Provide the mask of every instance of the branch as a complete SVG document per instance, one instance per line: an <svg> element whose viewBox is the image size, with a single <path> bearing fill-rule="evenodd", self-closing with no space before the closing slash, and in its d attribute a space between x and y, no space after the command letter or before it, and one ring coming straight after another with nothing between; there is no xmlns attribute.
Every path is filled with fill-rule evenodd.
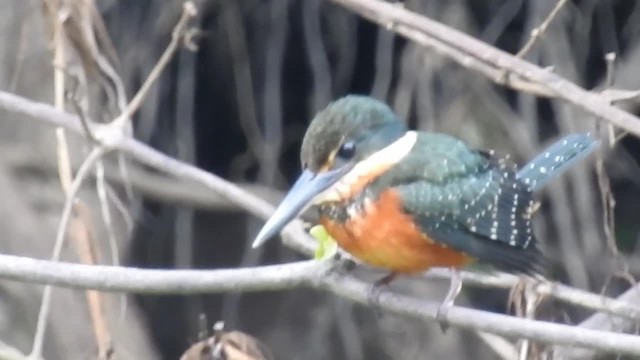
<svg viewBox="0 0 640 360"><path fill-rule="evenodd" d="M145 97L164 69L169 63L178 49L186 34L189 20L197 15L197 10L195 6L190 0L183 4L183 10L179 19L172 32L171 41L150 73L136 94L126 107L125 111L114 120L115 125L122 127L140 107Z"/></svg>
<svg viewBox="0 0 640 360"><path fill-rule="evenodd" d="M547 322L520 318L454 306L448 312L446 318L447 323L462 328L491 333L514 339L521 338L526 338L542 343L567 344L573 346L582 347L617 353L625 353L634 354L640 350L640 336L621 334L577 328L569 325L563 325ZM398 295L384 290L378 298L379 306L384 309L395 313L429 321L434 321L440 303ZM340 296L362 304L367 304L367 296L371 287L349 276L339 276L332 272L320 280L320 288L326 289Z"/></svg>
<svg viewBox="0 0 640 360"><path fill-rule="evenodd" d="M74 202L77 195L83 182L94 163L105 153L101 148L94 148L81 167L73 181L65 190L66 199L59 226L58 227L54 245L52 260L57 261L61 254L68 225L71 220L73 209L78 207L79 204ZM37 325L30 357L35 359L41 357L42 350L47 321L51 307L52 287L47 285L43 292L41 304L37 319ZM87 223L82 225L89 230Z"/></svg>
<svg viewBox="0 0 640 360"><path fill-rule="evenodd" d="M197 179L175 178L133 166L130 170L129 177L132 187L146 195L162 201L169 202L215 210L232 210L241 209L232 200L222 199L208 187L203 186ZM625 301L621 299L614 299L558 283L547 283L538 283L535 289L538 295L553 298L559 301L604 313L640 322L640 305L634 301ZM496 272L489 274L466 271L462 271L464 285L485 288L493 288L510 289L520 280L517 276L511 274ZM275 202L282 198L282 193L267 187L251 184L236 184L235 186L252 195ZM441 268L434 268L424 274L425 278L447 281L450 279L450 270ZM42 164L24 156L20 156L9 160L15 166L20 163L29 167L46 167L46 164ZM118 176L117 171L107 171L107 176L116 181L123 182L122 178ZM295 241L300 242L305 238L306 234L298 233ZM308 243L308 250L312 250L312 243ZM303 252L311 256L312 252Z"/></svg>
<svg viewBox="0 0 640 360"><path fill-rule="evenodd" d="M578 325L580 328L591 329L595 329L603 331L614 331L623 332L638 331L638 323L622 317L617 317L603 312L599 312L592 315ZM553 354L560 359L584 359L593 357L595 353L586 349L571 347L556 347ZM629 303L636 303L640 302L640 284L630 288L617 298L617 301L623 301Z"/></svg>
<svg viewBox="0 0 640 360"><path fill-rule="evenodd" d="M105 291L156 294L173 294L216 293L283 290L303 286L327 291L365 305L369 305L371 285L337 270L334 262L306 261L282 265L216 270L157 270L121 267L64 263L0 254L0 276L6 279L24 281L82 289L93 289ZM578 328L547 322L520 318L454 306L447 312L446 321L452 325L477 331L483 331L511 338L526 338L542 343L577 346L601 351L640 356L640 337L630 335ZM383 290L379 297L379 307L390 312L434 322L439 303L396 294Z"/></svg>
<svg viewBox="0 0 640 360"><path fill-rule="evenodd" d="M515 56L520 58L524 57L543 36L547 29L550 24L557 15L562 8L566 4L567 0L558 0L556 4L552 10L542 23L531 31L531 35L527 42Z"/></svg>
<svg viewBox="0 0 640 360"><path fill-rule="evenodd" d="M553 97L564 100L635 135L640 136L640 118L611 105L606 98L582 88L556 74L494 47L452 28L396 5L379 0L330 0L360 15L417 43L424 43L425 36L430 42L439 44L453 50L458 56L450 56L453 60L466 67L476 68L481 67L490 67L497 71L506 71L508 75L516 75L518 79L528 82L533 86L541 89L540 93L550 93ZM509 80L499 76L490 78L493 82L509 85Z"/></svg>
<svg viewBox="0 0 640 360"><path fill-rule="evenodd" d="M622 318L640 323L640 307L636 301L630 301L622 297L615 299L596 294L568 286L563 284L552 282L539 282L534 288L537 295L544 297L551 297L557 300L585 308L595 310L603 313L602 316L610 317L610 315L615 315ZM463 282L467 285L472 285L480 287L509 289L516 285L519 280L517 276L505 273L496 273L496 275L489 275L478 273L465 271L463 273ZM450 277L449 270L445 269L433 269L425 273L432 278L438 278L448 280ZM634 294L640 293L640 290L635 290Z"/></svg>
<svg viewBox="0 0 640 360"><path fill-rule="evenodd" d="M629 331L639 324L624 318L613 317L606 313L596 313L584 320L579 326L592 329L601 329L609 331ZM621 301L629 303L636 303L640 302L640 285L637 285L630 288L617 298L617 301Z"/></svg>
<svg viewBox="0 0 640 360"><path fill-rule="evenodd" d="M119 171L116 164L105 159L105 177L110 181L123 187L128 184L141 195L163 202L192 207L198 209L204 209L210 211L223 211L232 212L244 210L235 203L220 196L198 182L175 178L142 167L129 164L128 173L126 179ZM44 159L19 151L7 151L0 155L3 161L13 168L22 171L40 170L45 172L47 176L53 176L56 168ZM259 184L244 182L234 182L234 185L271 203L276 203L282 200L284 196L283 191ZM73 167L74 173L78 170L78 166ZM91 174L94 178L98 178L96 174Z"/></svg>
<svg viewBox="0 0 640 360"><path fill-rule="evenodd" d="M84 287L113 291L168 293L275 290L284 288L283 279L265 271L268 267L253 269L223 270L219 272L143 270L129 268L49 263L31 259L0 255L0 276L12 279L65 286ZM473 310L456 308L447 320L449 324L512 337L524 336L536 341L589 347L602 351L612 350L611 336L623 336L616 351L636 351L625 341L634 338L640 355L640 338L627 335L620 335L599 331L586 330L575 336L566 331L569 326L516 318ZM271 204L210 173L169 157L133 139L124 137L112 144L112 149L121 151L141 162L179 178L199 182L261 218L268 218L274 209ZM50 125L61 126L81 135L83 130L77 117L57 110L49 105L35 102L15 95L0 91L0 107L15 113L28 116ZM320 270L323 276L312 276L297 268L293 273L293 280L286 288L305 285L328 290L365 304L370 285L351 278L339 278L335 284L327 271ZM438 304L415 300L397 295L389 295L393 299L399 299L397 305L384 296L383 308L401 314L408 314L409 309L420 314L420 318L433 319ZM286 245L304 254L313 254L315 245L304 230L300 221L293 221L283 232ZM464 280L472 283L506 287L516 282L518 277L505 275L497 277L468 274ZM243 286L236 282L226 283L232 279L238 279L236 271L246 271ZM563 293L569 298L563 286L556 286L547 291L551 294ZM637 316L637 310L631 304L624 304L623 308L630 311ZM439 276L447 278L441 271L431 271ZM543 334L547 331L555 337L558 333L558 339ZM470 319L465 318L477 313L479 317ZM275 269L290 269L284 265ZM574 342L576 336L584 340ZM218 276L229 276L221 281ZM407 301L411 306L405 309ZM510 320L503 323L503 317ZM610 312L615 310L605 308Z"/></svg>
<svg viewBox="0 0 640 360"><path fill-rule="evenodd" d="M112 292L122 292L144 294L188 294L271 291L295 288L309 282L311 278L320 277L329 270L328 264L312 260L288 264L236 269L210 270L171 270L145 269L129 267L79 264L51 261L1 254L0 259L0 277L11 280L81 289L91 289Z"/></svg>
<svg viewBox="0 0 640 360"><path fill-rule="evenodd" d="M210 187L203 186L198 179L176 178L150 171L135 166L130 169L129 179L133 188L158 200L214 210L232 210L241 209L233 200L221 199L217 192L212 192ZM538 295L553 298L562 302L608 314L640 322L640 306L638 302L619 299L614 299L558 283L539 283L535 288ZM464 285L485 288L494 288L509 289L518 283L519 278L511 274L496 272L488 274L469 271L462 271ZM275 202L282 198L282 193L263 186L252 184L238 184L233 185L240 188L245 192L257 197ZM8 161L14 166L21 165L29 167L46 167L47 165L22 156L15 156ZM424 274L425 278L447 281L450 279L450 270L441 268L434 268ZM304 242L306 235L298 231L294 241L306 243L310 252L302 252L306 255L311 255L313 244ZM117 171L106 171L107 175L114 181L123 182L122 178L118 176Z"/></svg>

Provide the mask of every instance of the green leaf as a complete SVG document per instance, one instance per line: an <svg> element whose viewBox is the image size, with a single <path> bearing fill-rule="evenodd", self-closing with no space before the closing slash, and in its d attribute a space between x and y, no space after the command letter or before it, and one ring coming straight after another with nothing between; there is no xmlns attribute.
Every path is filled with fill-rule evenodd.
<svg viewBox="0 0 640 360"><path fill-rule="evenodd" d="M318 246L316 250L314 255L314 259L318 260L322 260L326 259L335 255L337 251L337 243L326 230L323 225L316 225L311 228L309 232L312 237L318 241Z"/></svg>

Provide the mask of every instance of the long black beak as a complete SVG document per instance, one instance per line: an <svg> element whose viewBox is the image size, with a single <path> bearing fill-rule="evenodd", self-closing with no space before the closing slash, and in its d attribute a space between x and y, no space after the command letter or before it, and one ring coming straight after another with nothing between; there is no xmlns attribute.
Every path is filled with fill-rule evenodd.
<svg viewBox="0 0 640 360"><path fill-rule="evenodd" d="M255 248L261 245L278 233L294 218L310 204L313 198L327 189L336 182L351 169L351 166L347 165L334 170L330 170L322 173L316 173L306 170L302 173L284 199L277 208L274 213L261 230L253 242L252 247Z"/></svg>

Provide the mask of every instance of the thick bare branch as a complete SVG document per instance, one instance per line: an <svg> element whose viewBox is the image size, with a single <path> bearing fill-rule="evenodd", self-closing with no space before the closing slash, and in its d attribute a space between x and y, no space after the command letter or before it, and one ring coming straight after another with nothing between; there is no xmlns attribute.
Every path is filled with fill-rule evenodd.
<svg viewBox="0 0 640 360"><path fill-rule="evenodd" d="M25 281L33 283L48 284L64 287L99 290L113 292L123 292L153 294L183 294L270 291L295 288L308 282L313 278L318 277L326 273L330 267L327 263L310 261L252 268L221 270L167 270L145 269L115 266L89 265L40 260L24 257L5 255L0 255L0 259L4 262L0 266L0 277L11 280Z"/></svg>
<svg viewBox="0 0 640 360"><path fill-rule="evenodd" d="M454 307L448 312L446 321L450 324L458 327L488 332L510 338L526 338L543 343L564 343L573 346L589 348L596 347L602 350L618 353L625 352L634 353L636 348L640 349L640 336L625 335L592 330L586 330L579 333L574 333L568 330L576 327L520 318L459 307ZM381 307L389 311L420 319L431 320L435 319L439 304L421 299L411 298L388 292L382 292L378 300ZM320 287L327 289L336 294L363 304L367 304L369 286L349 276L339 276L334 273L328 273L321 281ZM522 337L523 332L528 335Z"/></svg>
<svg viewBox="0 0 640 360"><path fill-rule="evenodd" d="M455 61L466 67L472 67L468 64L478 64L476 67L489 66L499 70L505 71L507 75L514 75L553 94L553 97L564 100L588 112L593 115L640 137L640 119L633 115L610 104L608 100L596 93L588 91L580 87L549 70L540 67L489 45L464 33L423 16L393 4L379 0L331 0L372 21L394 31L396 27L402 27L412 31L400 33L404 36L419 43L425 42L421 37L426 37L453 49L465 56L450 57ZM496 83L505 83L499 78L490 78Z"/></svg>
<svg viewBox="0 0 640 360"><path fill-rule="evenodd" d="M615 299L596 294L559 283L551 282L539 282L534 289L539 296L546 297L550 297L563 302L585 308L603 312L603 316L615 315L633 321L640 322L640 306L633 302L621 298ZM494 275L490 275L472 272L463 272L463 280L465 284L481 287L511 289L519 280L517 276L504 273L497 273ZM450 275L448 269L432 269L426 275L433 278L449 279Z"/></svg>
<svg viewBox="0 0 640 360"><path fill-rule="evenodd" d="M93 265L62 263L8 255L0 255L0 276L6 279L58 285L67 287L108 291L158 294L165 293L177 293L184 294L283 290L303 286L329 291L362 304L368 304L371 285L336 270L333 262L306 261L297 263L249 268L214 270L159 270ZM511 338L526 338L543 343L577 346L607 352L640 355L640 337L630 335L578 328L570 326L526 319L459 307L452 307L447 314L447 320L451 325L495 334ZM439 303L381 291L378 304L386 311L434 322Z"/></svg>

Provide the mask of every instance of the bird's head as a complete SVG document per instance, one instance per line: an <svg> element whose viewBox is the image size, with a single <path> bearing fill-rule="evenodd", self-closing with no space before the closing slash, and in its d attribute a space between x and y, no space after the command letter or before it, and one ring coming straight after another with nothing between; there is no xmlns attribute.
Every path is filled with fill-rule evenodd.
<svg viewBox="0 0 640 360"><path fill-rule="evenodd" d="M416 140L416 133L407 132L407 128L387 105L370 97L350 95L333 102L315 116L304 137L301 150L302 173L272 216L263 227L253 243L253 247L259 246L279 232L288 223L308 206L347 200L365 186L372 179L378 176L403 158L412 148Z"/></svg>

